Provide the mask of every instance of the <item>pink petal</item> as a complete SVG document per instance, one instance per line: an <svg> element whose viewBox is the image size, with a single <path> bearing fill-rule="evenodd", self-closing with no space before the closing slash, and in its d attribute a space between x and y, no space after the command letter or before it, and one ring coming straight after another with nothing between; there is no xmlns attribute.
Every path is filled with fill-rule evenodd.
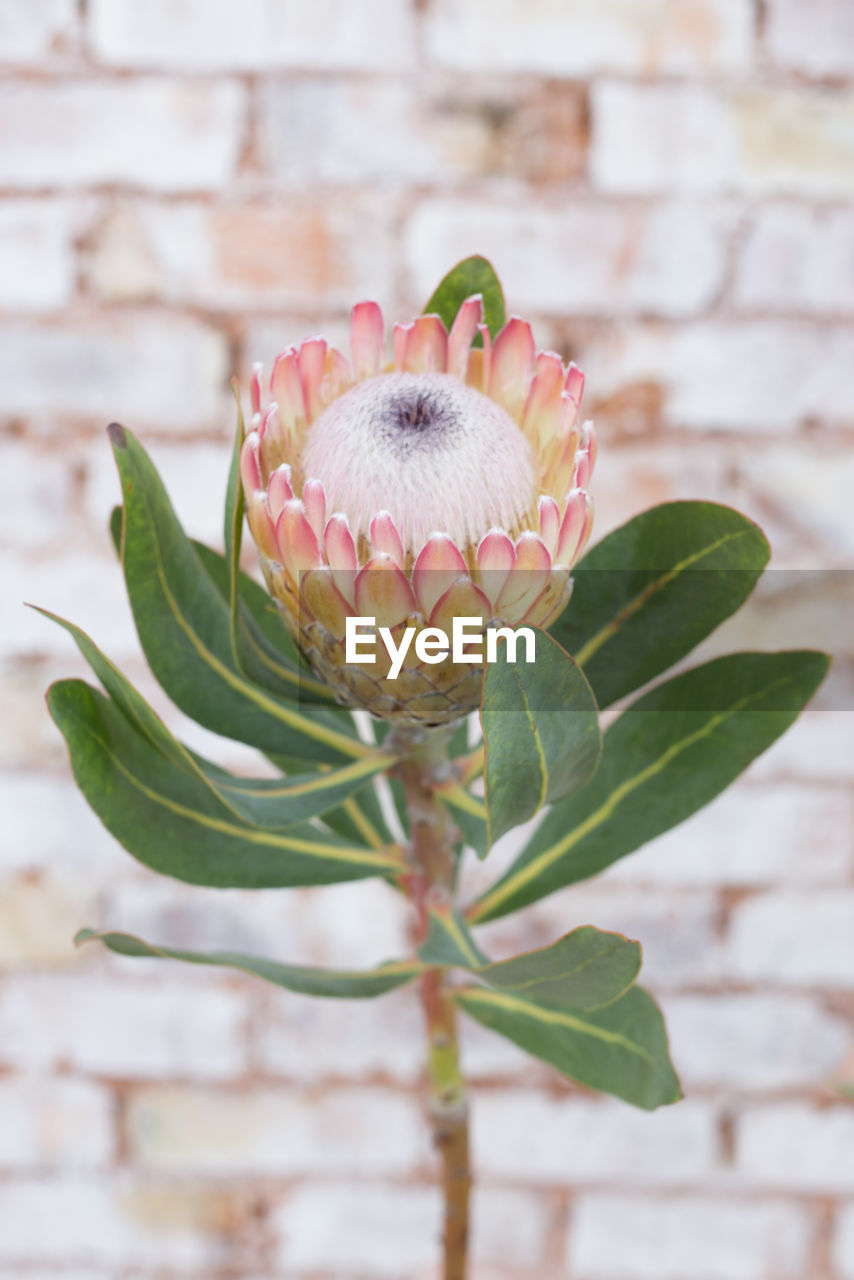
<svg viewBox="0 0 854 1280"><path fill-rule="evenodd" d="M382 367L384 355L384 326L381 308L375 301L367 300L355 305L352 311L350 332L353 369L357 380L368 379L378 374Z"/></svg>
<svg viewBox="0 0 854 1280"><path fill-rule="evenodd" d="M555 559L558 564L572 566L578 556L580 543L588 521L588 511L590 504L588 496L582 489L573 489L568 496L558 541Z"/></svg>
<svg viewBox="0 0 854 1280"><path fill-rule="evenodd" d="M271 475L268 484L267 499L269 511L274 522L277 520L286 502L293 500L294 494L291 483L291 469L289 464L285 463L280 465Z"/></svg>
<svg viewBox="0 0 854 1280"><path fill-rule="evenodd" d="M389 511L381 511L373 518L370 528L371 541L375 552L389 555L399 566L403 569L405 561L405 551L397 527Z"/></svg>
<svg viewBox="0 0 854 1280"><path fill-rule="evenodd" d="M538 510L540 530L540 536L550 555L554 554L560 529L560 511L556 502L551 496L543 495L538 500Z"/></svg>
<svg viewBox="0 0 854 1280"><path fill-rule="evenodd" d="M409 580L390 556L379 554L366 563L357 575L355 585L355 602L358 615L376 618L376 626L395 627L418 608Z"/></svg>
<svg viewBox="0 0 854 1280"><path fill-rule="evenodd" d="M404 355L404 368L406 372L414 373L445 372L447 357L447 333L441 318L436 315L423 315L416 318L407 334Z"/></svg>
<svg viewBox="0 0 854 1280"><path fill-rule="evenodd" d="M528 394L535 353L534 339L530 324L517 317L511 317L497 336L492 356L489 389L490 396L503 406L509 414L518 420L520 416Z"/></svg>
<svg viewBox="0 0 854 1280"><path fill-rule="evenodd" d="M240 461L241 478L247 498L255 491L263 489L259 455L260 438L257 432L250 432L246 437L241 448Z"/></svg>
<svg viewBox="0 0 854 1280"><path fill-rule="evenodd" d="M395 324L393 328L393 359L395 371L403 372L405 368L405 353L409 333L414 327L413 322Z"/></svg>
<svg viewBox="0 0 854 1280"><path fill-rule="evenodd" d="M485 324L478 324L478 332L481 336L483 344L482 348L474 348L470 350L465 379L467 384L475 389L488 394L491 373L492 347L491 339L488 328Z"/></svg>
<svg viewBox="0 0 854 1280"><path fill-rule="evenodd" d="M269 513L263 492L255 491L247 498L246 511L247 519L254 539L260 551L268 560L279 560L279 552L275 535L274 524Z"/></svg>
<svg viewBox="0 0 854 1280"><path fill-rule="evenodd" d="M322 563L319 541L306 517L303 503L298 499L293 499L285 504L276 522L276 536L282 565L295 577L306 569L317 567Z"/></svg>
<svg viewBox="0 0 854 1280"><path fill-rule="evenodd" d="M327 344L323 338L316 337L304 341L300 346L297 358L299 372L302 385L304 401L309 421L313 421L323 411L322 384L325 372Z"/></svg>
<svg viewBox="0 0 854 1280"><path fill-rule="evenodd" d="M326 356L324 377L321 388L322 399L324 407L340 396L353 385L353 373L347 360L336 348L330 348Z"/></svg>
<svg viewBox="0 0 854 1280"><path fill-rule="evenodd" d="M452 325L448 339L447 358L447 371L465 382L470 348L479 326L483 319L483 302L481 294L476 294L464 300L459 309Z"/></svg>
<svg viewBox="0 0 854 1280"><path fill-rule="evenodd" d="M256 362L253 366L253 370L250 383L250 392L251 406L253 415L260 412L261 398L261 382L263 367L261 363Z"/></svg>
<svg viewBox="0 0 854 1280"><path fill-rule="evenodd" d="M324 530L326 515L326 498L324 486L319 480L310 479L305 482L302 496L307 518L318 540L322 539Z"/></svg>
<svg viewBox="0 0 854 1280"><path fill-rule="evenodd" d="M584 489L588 485L591 473L591 461L589 453L586 449L579 449L576 454L572 480L572 484L573 488Z"/></svg>
<svg viewBox="0 0 854 1280"><path fill-rule="evenodd" d="M538 447L557 434L561 416L561 394L563 389L564 369L560 357L552 352L541 352L536 359L535 373L524 410L523 429L534 446Z"/></svg>
<svg viewBox="0 0 854 1280"><path fill-rule="evenodd" d="M430 625L442 629L450 640L452 636L454 617L478 617L485 626L492 616L493 611L491 603L483 591L476 586L469 577L465 576L457 579L442 595L430 614Z"/></svg>
<svg viewBox="0 0 854 1280"><path fill-rule="evenodd" d="M479 544L477 551L477 561L479 572L478 581L493 604L498 598L514 562L515 553L512 541L505 532L495 529L486 534Z"/></svg>
<svg viewBox="0 0 854 1280"><path fill-rule="evenodd" d="M335 513L330 518L325 528L324 541L326 557L330 565L337 588L349 603L354 603L354 591L357 566L357 555L354 541L346 518L343 514Z"/></svg>
<svg viewBox="0 0 854 1280"><path fill-rule="evenodd" d="M527 610L545 586L551 567L551 557L545 545L533 531L528 530L521 534L516 544L514 565L497 602L498 611L505 616L509 616L507 611L511 609L519 613Z"/></svg>
<svg viewBox="0 0 854 1280"><path fill-rule="evenodd" d="M583 425L581 436L581 443L580 447L587 450L590 460L590 471L592 475L598 453L598 446L597 437L593 421L587 420Z"/></svg>
<svg viewBox="0 0 854 1280"><path fill-rule="evenodd" d="M271 394L278 405L283 425L289 433L298 432L305 423L305 405L301 378L299 370L297 354L294 348L290 348L276 356L271 377Z"/></svg>
<svg viewBox="0 0 854 1280"><path fill-rule="evenodd" d="M437 601L457 577L468 572L464 558L451 538L442 532L431 535L420 551L413 569L412 578L414 589L423 613L428 618Z"/></svg>
<svg viewBox="0 0 854 1280"><path fill-rule="evenodd" d="M574 401L576 406L580 406L584 388L585 380L585 376L578 366L573 362L568 367L566 374L564 386L565 390Z"/></svg>
<svg viewBox="0 0 854 1280"><path fill-rule="evenodd" d="M336 587L332 571L326 566L310 569L303 573L300 584L301 594L313 618L319 622L335 637L344 638L346 618L352 614L352 609Z"/></svg>

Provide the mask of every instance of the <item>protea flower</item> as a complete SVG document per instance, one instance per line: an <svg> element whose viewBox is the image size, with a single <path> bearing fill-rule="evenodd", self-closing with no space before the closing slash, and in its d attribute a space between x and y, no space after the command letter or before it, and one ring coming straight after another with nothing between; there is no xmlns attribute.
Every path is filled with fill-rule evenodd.
<svg viewBox="0 0 854 1280"><path fill-rule="evenodd" d="M481 626L549 625L567 603L571 585L569 572L589 537L593 509L586 490L596 454L592 423L578 424L584 374L552 352L536 353L530 324L512 316L491 344L480 294L464 301L449 332L436 314L393 326L393 360L387 359L382 311L374 301L356 304L351 323L352 364L318 336L283 351L273 363L269 402L264 404L260 365L252 378L252 423L242 451L241 468L249 521L269 589L281 608L287 627L315 670L343 703L366 708L381 717L427 725L453 721L479 705L482 668L450 660L422 662L411 645L398 678L390 679L390 657L378 643L374 663L346 662L345 633L347 616L371 617L398 638L406 627L439 628L450 636L453 617L479 618Z"/></svg>

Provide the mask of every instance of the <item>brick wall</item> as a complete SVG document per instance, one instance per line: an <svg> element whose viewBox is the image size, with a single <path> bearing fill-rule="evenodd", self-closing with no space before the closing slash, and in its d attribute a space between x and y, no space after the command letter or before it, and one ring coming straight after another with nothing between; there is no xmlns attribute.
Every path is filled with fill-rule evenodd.
<svg viewBox="0 0 854 1280"><path fill-rule="evenodd" d="M190 946L238 946L314 963L369 964L404 946L405 923L395 899L376 883L279 895L190 890L145 873L113 844L76 793L40 693L52 677L81 671L66 636L19 605L26 597L75 618L149 691L104 527L117 489L102 427L118 417L146 440L192 533L216 541L231 423L227 377L318 328L340 340L351 301L368 294L408 317L451 262L474 250L494 257L512 306L535 319L538 338L582 363L603 442L596 488L599 533L657 500L699 496L733 502L767 528L778 568L848 567L854 557L854 4L834 0L172 0L7 0L0 8L0 344L2 602L0 936L0 1280L427 1280L437 1211L421 1106L419 1016L406 992L361 1007L306 1001L231 977L71 951L77 926L104 923ZM804 572L797 607L781 616L773 590L748 623L727 628L720 643L822 643L838 650L836 685L726 798L604 877L484 931L497 949L533 944L586 920L642 938L648 979L666 1007L687 1101L653 1117L577 1092L484 1031L468 1034L465 1059L475 1084L476 1280L850 1280L854 1275L854 1109L826 1084L854 1047L851 620L831 582ZM189 739L237 767L250 757L191 729Z"/></svg>

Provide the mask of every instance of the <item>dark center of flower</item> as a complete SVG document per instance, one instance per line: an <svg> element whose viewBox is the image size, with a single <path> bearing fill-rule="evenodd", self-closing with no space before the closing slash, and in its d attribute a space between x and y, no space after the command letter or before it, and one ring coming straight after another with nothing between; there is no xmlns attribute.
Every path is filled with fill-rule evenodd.
<svg viewBox="0 0 854 1280"><path fill-rule="evenodd" d="M447 442L460 430L462 422L459 406L444 388L428 388L410 387L394 391L383 401L376 404L371 421L372 428L388 445L405 454L413 447L431 447Z"/></svg>

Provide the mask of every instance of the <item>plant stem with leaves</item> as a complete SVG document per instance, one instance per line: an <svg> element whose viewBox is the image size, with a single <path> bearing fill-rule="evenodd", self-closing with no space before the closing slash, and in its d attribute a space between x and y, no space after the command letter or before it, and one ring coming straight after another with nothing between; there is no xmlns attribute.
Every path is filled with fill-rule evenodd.
<svg viewBox="0 0 854 1280"><path fill-rule="evenodd" d="M434 1145L441 1159L444 1202L444 1280L466 1280L471 1176L469 1149L468 1101L460 1066L456 1007L448 991L447 970L430 966L420 978L420 994L428 1043L429 1113ZM456 867L456 831L446 809L436 796L435 785L446 781L448 767L448 729L435 729L397 736L395 746L404 753L396 770L404 788L410 832L409 856L412 868L404 883L415 909L414 940L418 947L427 939L429 907L446 907L452 904Z"/></svg>

